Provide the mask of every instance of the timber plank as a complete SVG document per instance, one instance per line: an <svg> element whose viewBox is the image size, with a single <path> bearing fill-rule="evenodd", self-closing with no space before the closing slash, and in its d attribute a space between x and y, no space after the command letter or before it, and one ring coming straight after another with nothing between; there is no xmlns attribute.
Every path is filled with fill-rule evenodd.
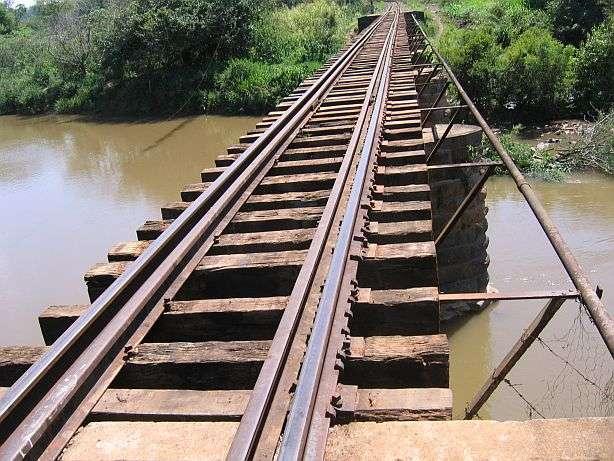
<svg viewBox="0 0 614 461"><path fill-rule="evenodd" d="M342 162L343 158L341 157L332 157L332 158L286 161L278 161L268 174L273 175L286 175L291 174L314 173L333 171L337 172Z"/></svg>
<svg viewBox="0 0 614 461"><path fill-rule="evenodd" d="M11 387L15 381L46 351L46 347L42 346L0 346L0 386L5 387Z"/></svg>
<svg viewBox="0 0 614 461"><path fill-rule="evenodd" d="M418 288L387 290L372 290L368 288L360 288L357 301L353 303L352 309L353 317L350 323L350 329L355 336L435 334L439 332L439 312L438 291L437 287Z"/></svg>
<svg viewBox="0 0 614 461"><path fill-rule="evenodd" d="M412 201L416 200L423 201L430 201L430 188L428 184L410 184L399 186L387 186L380 184L375 186L374 191L374 197L385 202L389 202Z"/></svg>
<svg viewBox="0 0 614 461"><path fill-rule="evenodd" d="M310 191L288 192L276 194L265 194L251 195L241 209L241 211L250 211L293 208L312 207L323 207L326 203L330 194L330 190L324 189L322 190Z"/></svg>
<svg viewBox="0 0 614 461"><path fill-rule="evenodd" d="M290 293L306 256L307 250L288 251L205 256L201 261L189 278L184 290L180 294L180 298L189 299L208 297L223 297L231 293L237 296L245 297L272 296L284 296Z"/></svg>
<svg viewBox="0 0 614 461"><path fill-rule="evenodd" d="M258 232L316 227L323 211L323 207L307 207L303 208L298 208L263 210L238 212L229 224L225 230L226 233L251 232Z"/></svg>
<svg viewBox="0 0 614 461"><path fill-rule="evenodd" d="M256 188L255 194L275 193L305 191L312 191L332 188L332 187L337 176L337 172L320 172L316 173L308 173L284 175L272 176L265 177Z"/></svg>
<svg viewBox="0 0 614 461"><path fill-rule="evenodd" d="M147 240L141 240L143 241L126 242L122 242L114 245L108 252L108 262L121 261L133 261L147 249L151 242Z"/></svg>
<svg viewBox="0 0 614 461"><path fill-rule="evenodd" d="M420 183L426 184L428 181L428 169L426 164L415 164L399 166L379 166L376 175L376 180L378 184L382 184L388 186L397 186Z"/></svg>
<svg viewBox="0 0 614 461"><path fill-rule="evenodd" d="M303 250L308 248L312 238L313 229L291 229L290 230L263 232L228 234L223 234L219 236L216 242L209 252L210 255L216 255L236 253L250 253L280 251L297 250Z"/></svg>
<svg viewBox="0 0 614 461"><path fill-rule="evenodd" d="M271 341L259 340L255 341L227 341L143 343L127 351L124 356L125 364L111 388L170 389L216 390L231 389L251 389L270 346ZM347 361L346 376L348 383L367 388L393 388L413 386L428 387L427 382L441 382L445 376L446 386L433 385L429 387L447 387L447 360L448 347L445 335L403 337L397 336L351 337L351 353ZM19 346L15 347L0 347L0 386L8 387L49 348L42 346Z"/></svg>
<svg viewBox="0 0 614 461"><path fill-rule="evenodd" d="M426 286L437 286L436 252L434 242L430 241L418 242L396 243L379 245L370 243L358 268L358 281L360 286L376 289L389 289Z"/></svg>
<svg viewBox="0 0 614 461"><path fill-rule="evenodd" d="M380 223L376 221L372 221L369 225L369 242L379 244L385 244L411 242L424 241L433 240L432 228L432 224L430 220L416 220L414 221L390 222Z"/></svg>
<svg viewBox="0 0 614 461"><path fill-rule="evenodd" d="M382 223L395 222L431 219L431 201L385 202L381 201L374 201L369 211L369 215L370 219Z"/></svg>
<svg viewBox="0 0 614 461"><path fill-rule="evenodd" d="M254 340L271 339L287 303L287 297L278 297L209 299L188 301L172 301L167 304L165 312L155 324L145 340L151 342L230 340ZM46 345L50 345L81 315L86 311L89 305L67 305L65 306L49 306L39 316L39 322Z"/></svg>
<svg viewBox="0 0 614 461"><path fill-rule="evenodd" d="M418 388L414 389L358 389L358 399L353 417L353 421L373 421L377 422L390 421L415 421L438 420L450 420L452 416L452 390L445 388Z"/></svg>
<svg viewBox="0 0 614 461"><path fill-rule="evenodd" d="M127 387L189 389L248 389L254 386L260 368L268 352L270 341L210 341L204 342L142 343L127 354L126 362L111 387Z"/></svg>
<svg viewBox="0 0 614 461"><path fill-rule="evenodd" d="M163 389L108 389L90 413L89 421L240 421L252 392L248 390L185 390ZM445 420L451 418L452 404L452 395L449 389L432 388L404 389L358 389L353 386L341 386L342 393L354 399L356 403L352 413L342 419L356 421L380 421L401 420L405 421L428 420Z"/></svg>
<svg viewBox="0 0 614 461"><path fill-rule="evenodd" d="M410 336L377 336L362 338L351 338L350 351L341 379L344 384L351 384L367 388L449 387L448 376L449 347L445 333L436 335Z"/></svg>
<svg viewBox="0 0 614 461"><path fill-rule="evenodd" d="M338 145L334 146L325 146L301 148L296 148L288 149L281 155L280 160L283 161L288 161L311 160L318 158L328 158L341 156L346 152L347 148L345 145Z"/></svg>

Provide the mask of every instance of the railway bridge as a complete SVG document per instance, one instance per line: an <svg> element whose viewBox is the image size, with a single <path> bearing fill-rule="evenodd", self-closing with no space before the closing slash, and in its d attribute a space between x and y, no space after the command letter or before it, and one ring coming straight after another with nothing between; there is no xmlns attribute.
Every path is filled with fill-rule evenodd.
<svg viewBox="0 0 614 461"><path fill-rule="evenodd" d="M546 305L465 410L470 420L566 299L578 299L584 304L611 352L613 341L612 322L599 297L520 172L422 30L418 13L402 12L398 3L389 3L383 14L360 19L360 32L316 74L303 82L252 130L217 158L215 167L202 170L200 182L184 187L180 201L163 206L161 220L149 221L137 230L137 241L118 243L109 250L108 259L85 274L91 305L50 306L39 315L46 347L0 347L0 443L1 459L293 459L390 458L445 459L614 456L612 422L608 418L517 423L451 420L453 399L449 384L449 346L440 326L441 319L498 299L545 299ZM484 183L496 168L509 170L577 288L571 292L489 293ZM496 161L473 158L486 139L500 156Z"/></svg>

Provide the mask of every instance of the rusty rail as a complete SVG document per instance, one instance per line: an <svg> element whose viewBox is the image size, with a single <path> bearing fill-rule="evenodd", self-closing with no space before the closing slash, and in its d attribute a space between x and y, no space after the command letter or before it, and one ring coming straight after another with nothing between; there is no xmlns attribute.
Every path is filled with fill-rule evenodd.
<svg viewBox="0 0 614 461"><path fill-rule="evenodd" d="M0 402L0 459L16 459L44 455L49 458L55 457L87 416L89 411L121 367L123 349L144 336L164 310L164 299L174 295L213 242L216 230L226 217L227 211L235 205L272 160L276 151L284 146L360 49L375 28L376 23L365 30L301 96L217 179L172 224L91 306L10 389Z"/></svg>

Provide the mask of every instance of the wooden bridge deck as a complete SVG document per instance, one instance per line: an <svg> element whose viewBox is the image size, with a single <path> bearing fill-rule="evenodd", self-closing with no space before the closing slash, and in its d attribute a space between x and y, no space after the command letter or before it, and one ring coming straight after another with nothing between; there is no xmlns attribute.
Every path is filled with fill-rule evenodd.
<svg viewBox="0 0 614 461"><path fill-rule="evenodd" d="M218 459L227 456L241 422L276 345L288 330L284 319L300 297L301 305L270 405L251 455L270 459L280 448L280 441L321 301L322 288L327 282L357 182L364 181L343 274L344 285L331 318L332 331L329 342L339 344L323 362L322 383L330 392L315 396L314 409L326 423L329 436L319 442L317 456L334 459L384 456L444 459L407 441L449 437L448 431L457 431L460 438L484 429L479 421L470 426L414 426L400 421L450 420L452 413L452 394L449 388L449 347L446 335L440 332L438 253L435 242L427 145L433 146L432 123L425 124L425 110L431 104L418 96L433 65L416 66L415 56L423 51L411 45L405 17L389 12L316 103L217 221L217 228L191 271L184 276L173 297L165 298L156 317L144 317L125 347L111 360L116 364L105 385L94 388L96 395L72 430L40 442L32 451L47 457L68 444L61 459ZM180 200L163 206L160 220L148 221L137 230L137 241L116 243L108 252L108 262L95 265L84 276L92 304L161 238L243 155L344 55L341 51L327 66L302 84L248 133L216 159L215 167L202 170L200 182L188 185L180 192ZM0 386L10 387L78 319L91 309L86 305L49 306L39 317L46 347L0 347ZM606 446L595 442L582 448L585 453L602 453ZM486 454L468 438L463 453ZM370 124L376 127L375 146L366 150ZM361 175L361 148L368 153L364 180L356 179ZM381 113L377 111L378 88L384 88ZM455 255L446 253L443 257L454 269ZM596 420L585 425L592 430L605 422ZM309 279L302 275L311 263L313 267ZM439 230L447 217L436 217ZM448 452L452 460L460 450Z"/></svg>

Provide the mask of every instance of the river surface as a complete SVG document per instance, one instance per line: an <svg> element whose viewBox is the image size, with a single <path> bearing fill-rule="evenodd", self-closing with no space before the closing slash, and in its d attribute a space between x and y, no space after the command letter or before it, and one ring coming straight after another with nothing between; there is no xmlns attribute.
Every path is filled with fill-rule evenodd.
<svg viewBox="0 0 614 461"><path fill-rule="evenodd" d="M145 123L83 121L78 117L0 117L0 209L3 219L0 235L0 345L42 343L36 318L39 311L49 304L88 303L82 274L93 264L105 260L107 249L116 242L134 240L136 228L147 219L158 219L160 205L178 199L182 185L199 180L199 170L213 165L214 158L257 122L258 118L206 116ZM612 414L613 363L590 322L576 303L568 300L542 336L544 343L536 343L508 376L518 393L504 383L480 413L482 418L505 419L525 419L529 417L562 417ZM571 286L537 223L508 178L491 178L488 189L491 285L502 291L567 289ZM593 281L603 286L606 305L614 303L614 272L614 179L582 174L563 183L535 183L535 189ZM481 312L449 325L451 352L451 383L454 393L455 417L462 417L463 408L543 305L538 301L496 303ZM530 414L524 398L535 408Z"/></svg>

